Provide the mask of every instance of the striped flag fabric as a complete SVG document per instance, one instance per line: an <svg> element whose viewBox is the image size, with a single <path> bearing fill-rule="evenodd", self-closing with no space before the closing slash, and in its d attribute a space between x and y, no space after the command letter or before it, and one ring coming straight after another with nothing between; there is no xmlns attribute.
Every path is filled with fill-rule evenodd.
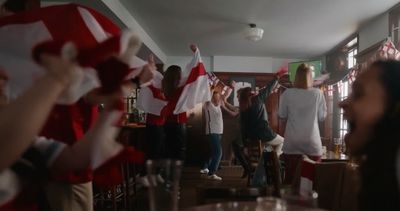
<svg viewBox="0 0 400 211"><path fill-rule="evenodd" d="M155 76L151 85L142 88L138 98L138 108L148 113L160 116L164 116L173 114L177 114L191 110L198 104L206 102L210 100L211 96L209 88L209 78L202 61L199 49L196 50L192 59L186 66L182 74L180 84L178 89L181 93L178 99L168 101L163 94L161 84L163 77L161 73L155 71Z"/></svg>
<svg viewBox="0 0 400 211"><path fill-rule="evenodd" d="M79 62L83 67L84 76L75 92L75 99L78 99L92 89L101 86L100 82L94 67L97 60L101 59L100 57L112 54L117 54L126 50L129 41L128 36L121 32L120 28L107 18L93 9L74 4L65 4L36 9L1 18L0 21L0 69L4 70L10 79L7 89L7 95L12 99L16 98L24 91L30 87L35 80L43 75L45 70L35 62L32 56L32 50L39 44L50 41L70 41L75 44L78 50L83 53L79 57ZM136 57L132 57L129 67L139 69L147 63ZM60 99L58 104L69 104L72 102L66 102Z"/></svg>

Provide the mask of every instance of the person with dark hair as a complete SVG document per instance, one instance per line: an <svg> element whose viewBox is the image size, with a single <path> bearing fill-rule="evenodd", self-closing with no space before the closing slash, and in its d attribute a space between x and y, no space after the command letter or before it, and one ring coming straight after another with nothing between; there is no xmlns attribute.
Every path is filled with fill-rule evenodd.
<svg viewBox="0 0 400 211"><path fill-rule="evenodd" d="M283 153L281 158L285 163L285 179L284 183L288 184L292 184L293 176L299 163L302 159L302 155L306 155L313 160L318 161L321 159L322 153L322 144L319 129L318 122L324 120L327 114L327 109L324 95L319 89L313 88L312 70L303 63L297 69L293 88L288 89L281 95L279 107L279 117L286 121L285 138L285 142L283 146Z"/></svg>
<svg viewBox="0 0 400 211"><path fill-rule="evenodd" d="M186 151L186 133L187 113L183 112L178 114L174 114L170 113L164 116L165 120L164 128L165 134L165 149L166 157L171 159L184 160ZM178 101L179 98L183 90L183 86L179 87L182 71L180 66L176 65L170 65L164 73L164 76L162 82L162 90L166 99L169 101Z"/></svg>
<svg viewBox="0 0 400 211"><path fill-rule="evenodd" d="M345 110L345 114L350 126L350 131L346 137L346 143L351 154L362 158L360 165L361 181L361 186L359 194L359 210L400 210L400 143L399 139L400 123L400 61L389 60L387 61L375 61L366 71L361 73L353 84L352 92L348 99L339 105Z"/></svg>
<svg viewBox="0 0 400 211"><path fill-rule="evenodd" d="M274 149L278 155L280 155L284 139L279 135L275 133L269 125L268 116L265 106L265 103L268 97L278 82L279 76L277 73L273 80L268 83L264 88L260 89L258 94L253 93L250 87L243 88L238 91L240 115L240 119L241 131L240 139L243 141L256 141L261 140L262 142L274 147ZM233 148L236 156L239 160L245 171L243 177L244 177L251 172L250 166L247 162L246 156L243 153L243 149L244 145L238 141L233 141Z"/></svg>

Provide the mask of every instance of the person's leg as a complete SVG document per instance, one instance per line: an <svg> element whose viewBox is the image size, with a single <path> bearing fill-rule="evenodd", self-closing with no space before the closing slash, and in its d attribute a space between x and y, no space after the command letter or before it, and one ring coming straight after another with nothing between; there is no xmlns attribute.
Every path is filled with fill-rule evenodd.
<svg viewBox="0 0 400 211"><path fill-rule="evenodd" d="M282 153L282 151L284 139L283 137L277 134L277 136L273 139L271 141L267 142L267 144L273 146L274 148L274 150L277 154L279 157Z"/></svg>
<svg viewBox="0 0 400 211"><path fill-rule="evenodd" d="M92 182L88 182L88 183L77 184L72 186L73 196L74 197L73 204L73 208L72 210L76 211L80 210L93 211L93 197Z"/></svg>
<svg viewBox="0 0 400 211"><path fill-rule="evenodd" d="M215 174L218 169L219 164L222 156L221 137L222 137L221 134L210 134L211 142L211 152L212 150L211 160L209 168L209 172L208 175L212 175Z"/></svg>
<svg viewBox="0 0 400 211"><path fill-rule="evenodd" d="M204 174L208 174L209 172L209 167L211 164L211 160L212 158L211 153L213 152L210 152L210 157L209 155L205 161L204 161L200 171L200 173ZM210 134L209 134L205 136L207 137L206 138L207 144L209 147L210 151L212 151L211 138Z"/></svg>
<svg viewBox="0 0 400 211"><path fill-rule="evenodd" d="M148 125L150 124L146 125L146 131L147 151L147 155L148 159L162 159L164 156L164 141L163 141L165 136L164 132L164 128L162 126L154 125Z"/></svg>
<svg viewBox="0 0 400 211"><path fill-rule="evenodd" d="M92 182L85 183L79 184L71 184L55 182L50 182L46 188L47 197L51 210L64 211L76 210L77 211L93 211L93 201Z"/></svg>
<svg viewBox="0 0 400 211"><path fill-rule="evenodd" d="M183 160L185 159L186 147L186 124L168 123L163 127L165 128L166 140L167 157L171 159Z"/></svg>
<svg viewBox="0 0 400 211"><path fill-rule="evenodd" d="M232 143L232 147L235 157L236 157L243 168L244 169L244 173L242 176L242 178L246 178L248 174L252 173L251 172L251 168L247 158L245 154L244 153L244 147L242 142L240 141L234 140Z"/></svg>
<svg viewBox="0 0 400 211"><path fill-rule="evenodd" d="M287 184L290 185L294 182L293 180L300 162L301 162L302 158L302 155L296 154L282 154L281 156L281 160L284 162L285 166L285 178L283 184Z"/></svg>

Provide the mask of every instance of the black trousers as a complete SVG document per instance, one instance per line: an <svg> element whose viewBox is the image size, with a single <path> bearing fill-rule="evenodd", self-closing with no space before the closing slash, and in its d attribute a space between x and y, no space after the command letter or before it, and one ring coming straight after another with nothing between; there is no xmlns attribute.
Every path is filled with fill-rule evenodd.
<svg viewBox="0 0 400 211"><path fill-rule="evenodd" d="M165 139L166 158L177 160L185 160L186 154L186 124L174 123L167 123L164 125Z"/></svg>
<svg viewBox="0 0 400 211"><path fill-rule="evenodd" d="M161 159L165 157L165 146L164 142L165 136L164 127L162 126L147 124L146 127L146 150L147 158L150 159Z"/></svg>
<svg viewBox="0 0 400 211"><path fill-rule="evenodd" d="M249 162L248 163L248 158L245 154L244 151L244 147L243 143L239 142L235 140L235 141L232 142L232 147L234 154L235 158L238 159L238 160L240 164L247 173L251 172L251 168Z"/></svg>

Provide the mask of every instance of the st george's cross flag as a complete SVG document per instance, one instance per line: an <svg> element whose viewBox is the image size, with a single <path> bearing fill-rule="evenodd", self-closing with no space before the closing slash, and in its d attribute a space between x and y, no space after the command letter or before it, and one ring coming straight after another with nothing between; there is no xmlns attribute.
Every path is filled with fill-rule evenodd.
<svg viewBox="0 0 400 211"><path fill-rule="evenodd" d="M74 102L92 89L104 86L104 84L115 85L101 79L108 79L115 82L121 82L115 78L126 74L114 74L116 68L110 68L110 73L99 71L99 64L104 64L103 60L115 55L121 54L127 51L132 43L132 33L124 33L110 20L93 9L74 4L67 4L35 9L0 18L0 70L6 74L8 79L6 90L8 97L12 100L28 89L36 79L44 75L45 71L36 61L32 51L38 47L58 46L53 44L68 42L73 43L79 51L77 59L84 75L78 82L71 98L67 99L63 96L56 102L63 105L56 105L53 110L41 135L59 141L72 144L81 139L91 126L96 117L97 112L96 105L79 104ZM131 71L127 77L134 77L146 63L133 55L126 64ZM75 177L75 175L65 175L65 181L73 183L79 181L84 177L85 181L92 176L85 172ZM39 49L43 52L57 52L52 49ZM131 153L124 153L129 160ZM109 161L101 161L111 165ZM140 44L135 47L140 48ZM113 181L110 177L108 181ZM94 168L99 166L91 166Z"/></svg>
<svg viewBox="0 0 400 211"><path fill-rule="evenodd" d="M35 62L32 55L32 51L35 47L44 42L54 41L61 42L71 42L77 46L79 52L78 59L83 69L84 76L79 85L75 91L75 100L82 96L94 88L100 87L101 83L94 68L98 62L110 55L115 54L119 54L126 50L130 38L129 33L122 33L118 26L117 26L107 18L96 11L86 7L74 4L65 4L35 9L6 17L0 18L0 69L4 70L9 78L9 83L6 91L9 97L13 99L20 95L24 91L30 87L35 80L43 75L45 70ZM133 69L139 69L147 63L136 57L132 57L129 66ZM67 100L59 99L58 104L72 104Z"/></svg>
<svg viewBox="0 0 400 211"><path fill-rule="evenodd" d="M182 73L181 80L177 92L180 92L179 98L168 100L165 97L163 93L161 83L163 78L162 73L156 72L152 84L147 87L142 88L138 97L138 108L146 112L154 115L163 116L174 114L177 114L191 110L198 104L209 101L211 97L209 86L208 76L201 58L199 49L196 50L192 59L186 66Z"/></svg>

